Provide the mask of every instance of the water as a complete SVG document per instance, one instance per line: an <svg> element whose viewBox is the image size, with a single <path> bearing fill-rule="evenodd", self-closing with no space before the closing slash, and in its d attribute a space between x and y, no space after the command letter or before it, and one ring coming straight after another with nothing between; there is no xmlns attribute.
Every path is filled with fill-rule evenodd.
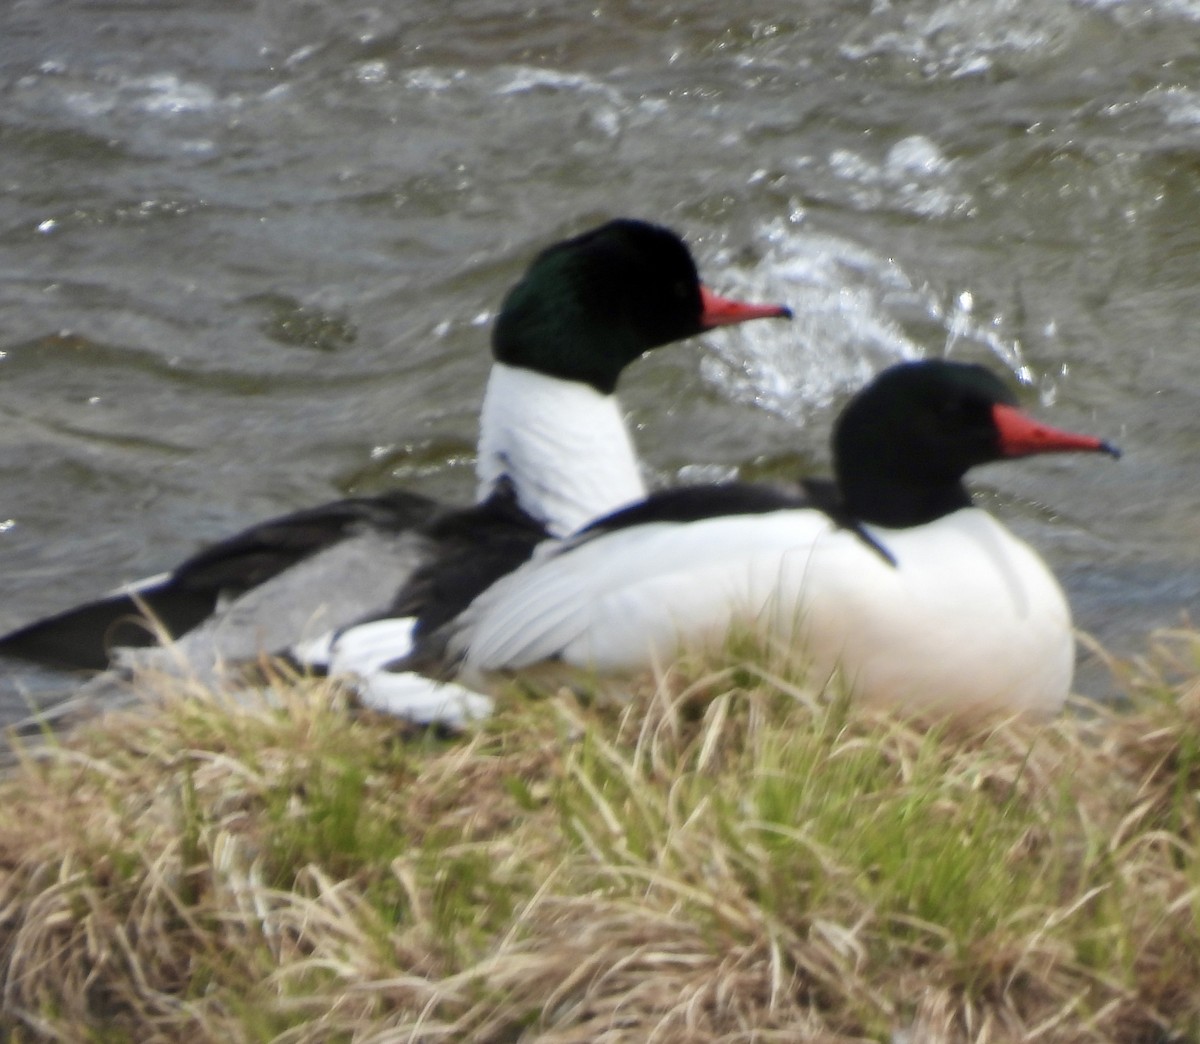
<svg viewBox="0 0 1200 1044"><path fill-rule="evenodd" d="M444 497L469 498L476 414L488 365L486 326L504 291L540 246L614 215L646 216L682 231L716 290L787 300L799 313L794 324L759 324L660 352L630 370L622 391L655 482L824 468L831 411L872 372L896 359L947 354L1007 370L1029 406L1052 423L1112 437L1126 459L1046 459L983 469L975 482L988 502L1045 553L1069 588L1080 625L1122 650L1142 647L1148 627L1178 621L1200 593L1200 440L1195 321L1200 311L1200 1L920 0L851 5L600 0L588 5L436 0L374 5L346 0L12 0L0 10L0 520L1 627L14 625L172 564L204 543L268 515L396 483Z"/></svg>

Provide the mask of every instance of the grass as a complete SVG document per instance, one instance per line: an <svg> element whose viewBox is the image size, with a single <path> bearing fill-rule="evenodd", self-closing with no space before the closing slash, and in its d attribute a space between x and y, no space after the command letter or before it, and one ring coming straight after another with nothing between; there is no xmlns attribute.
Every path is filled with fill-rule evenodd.
<svg viewBox="0 0 1200 1044"><path fill-rule="evenodd" d="M588 704L565 690L540 698L513 693L493 720L468 737L442 738L351 711L335 686L282 676L251 704L163 684L141 709L109 713L65 738L26 748L0 783L0 1034L13 1041L696 1042L1186 1041L1200 1036L1200 635L1184 631L1161 636L1143 660L1112 664L1129 696L1119 708L1081 705L1051 724L915 722L811 690L768 655L732 667L686 659L624 704Z"/></svg>

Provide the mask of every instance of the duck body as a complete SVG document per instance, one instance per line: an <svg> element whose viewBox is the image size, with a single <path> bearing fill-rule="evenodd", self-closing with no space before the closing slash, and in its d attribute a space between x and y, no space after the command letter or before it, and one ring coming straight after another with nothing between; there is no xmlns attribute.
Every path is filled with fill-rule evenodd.
<svg viewBox="0 0 1200 1044"><path fill-rule="evenodd" d="M1036 552L985 511L973 505L962 476L975 465L1043 452L1118 452L1102 440L1050 428L1017 409L1011 391L985 368L940 360L897 365L881 374L849 402L834 425L834 481L807 482L803 495L738 484L661 491L599 520L568 540L545 544L440 626L396 631L397 660L380 655L387 640L383 622L375 624L362 686L368 697L398 713L416 686L395 676L436 663L463 688L488 689L496 676L555 660L596 675L663 667L682 649L723 644L732 629L752 628L786 644L807 666L818 684L835 675L852 696L911 709L990 710L1052 714L1061 708L1070 690L1075 654L1070 612L1062 588Z"/></svg>
<svg viewBox="0 0 1200 1044"><path fill-rule="evenodd" d="M841 683L857 698L914 708L937 705L996 707L1053 714L1069 692L1074 656L1070 611L1060 586L1035 551L987 512L969 506L917 527L896 529L866 524L858 531L843 527L818 507L797 505L759 514L731 514L684 522L659 521L603 532L574 546L551 548L489 589L465 613L446 651L459 660L461 677L478 682L493 672L518 670L552 658L600 674L633 672L668 663L683 648L720 645L733 628L750 629L787 645L818 682L840 673Z"/></svg>
<svg viewBox="0 0 1200 1044"><path fill-rule="evenodd" d="M644 222L620 218L542 250L504 300L492 332L493 365L480 422L477 502L461 508L403 491L349 498L269 520L207 548L171 570L0 636L0 653L58 668L96 670L110 665L113 649L145 649L145 655L120 655L120 663L182 668L208 679L229 666L271 655L299 655L306 665L321 669L326 634L383 614L421 609L416 592L429 590L428 566L455 560L471 549L472 579L454 578L441 568L438 590L456 601L525 559L539 540L568 534L593 519L644 495L639 463L614 390L623 370L648 350L724 325L791 314L784 306L747 304L717 297L701 286L691 253L675 232ZM172 649L157 648L163 638L183 640Z"/></svg>

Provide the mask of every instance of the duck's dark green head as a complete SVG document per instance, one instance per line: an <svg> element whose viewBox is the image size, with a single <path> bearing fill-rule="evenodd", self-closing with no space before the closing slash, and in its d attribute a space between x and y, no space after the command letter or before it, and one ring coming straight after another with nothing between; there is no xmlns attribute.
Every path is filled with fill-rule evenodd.
<svg viewBox="0 0 1200 1044"><path fill-rule="evenodd" d="M694 335L712 327L764 317L790 317L790 311L781 305L754 306L719 298L701 286L694 261L684 242L669 229L636 220L618 219L546 249L536 257L523 277L508 293L493 329L493 354L497 361L561 378L583 382L606 394L614 390L622 369L649 350Z"/></svg>

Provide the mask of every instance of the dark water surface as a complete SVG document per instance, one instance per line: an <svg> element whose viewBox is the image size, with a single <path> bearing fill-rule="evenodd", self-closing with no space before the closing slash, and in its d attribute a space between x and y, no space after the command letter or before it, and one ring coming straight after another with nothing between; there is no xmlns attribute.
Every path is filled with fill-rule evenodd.
<svg viewBox="0 0 1200 1044"><path fill-rule="evenodd" d="M597 0L585 5L477 0L124 0L9 0L0 13L0 626L11 626L169 565L211 540L268 515L395 483L465 501L470 495L475 418L488 365L487 324L503 293L538 247L615 214L654 218L684 232L716 289L787 300L799 314L794 324L760 324L661 352L630 370L622 393L656 482L824 468L831 410L873 371L903 357L947 354L1007 369L1043 418L1119 441L1126 459L1049 459L987 468L976 482L995 510L1044 551L1070 590L1079 624L1120 648L1140 648L1148 627L1176 621L1200 602L1200 330L1200 1L971 0L856 3ZM22 709L11 695L0 720Z"/></svg>

